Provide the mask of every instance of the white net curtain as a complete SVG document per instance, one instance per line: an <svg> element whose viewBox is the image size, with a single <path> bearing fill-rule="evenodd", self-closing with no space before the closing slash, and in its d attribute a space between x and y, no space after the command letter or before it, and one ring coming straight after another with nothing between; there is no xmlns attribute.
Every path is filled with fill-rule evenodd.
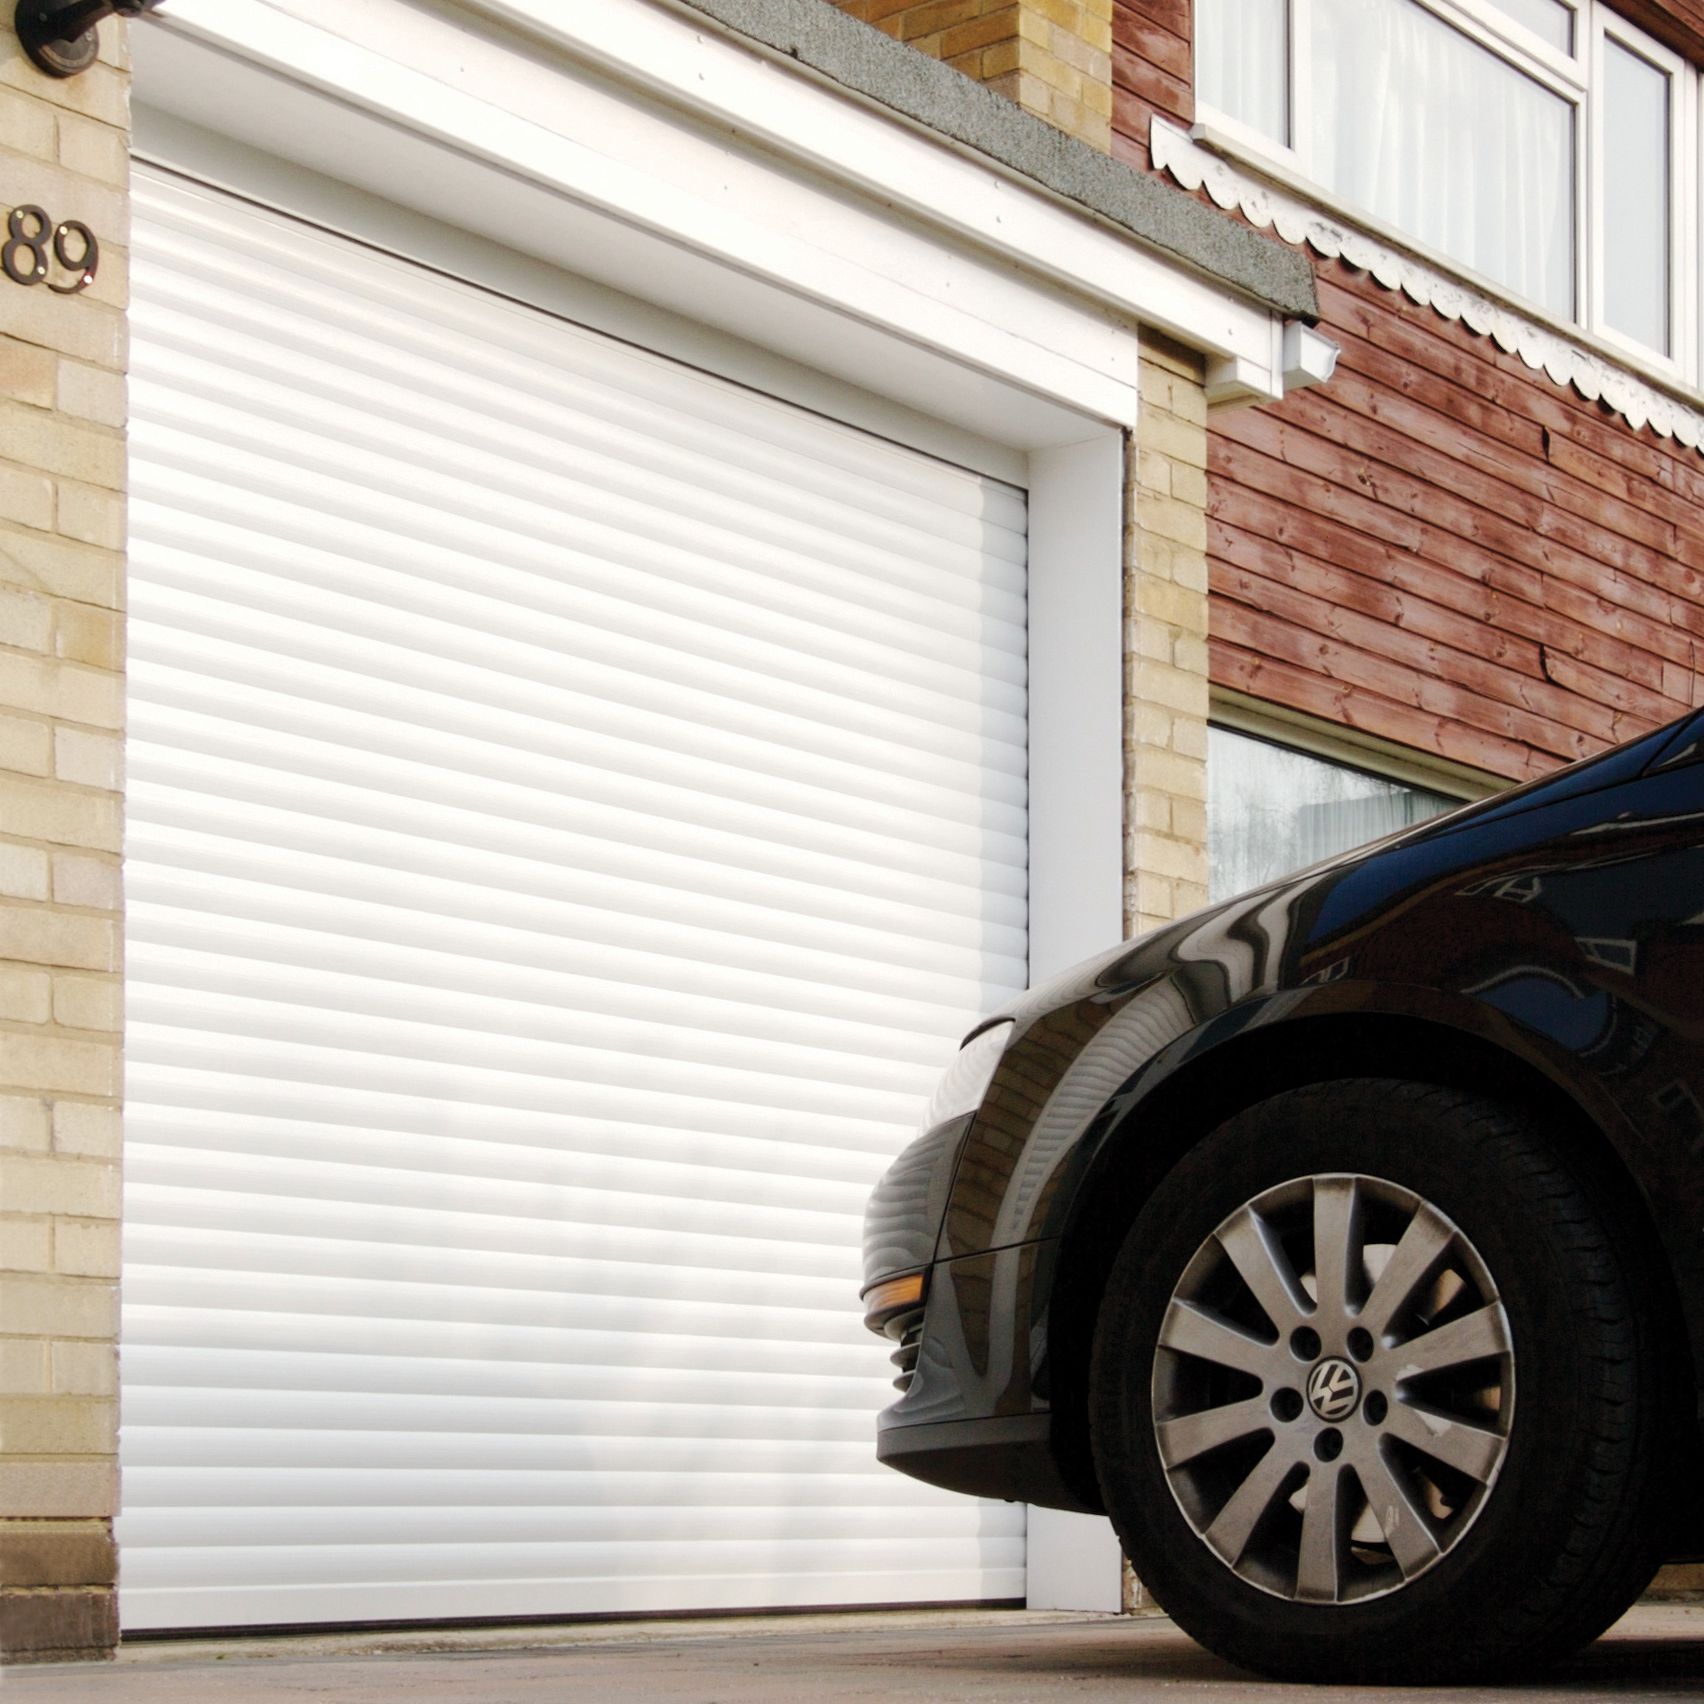
<svg viewBox="0 0 1704 1704"><path fill-rule="evenodd" d="M1369 773L1217 726L1209 730L1209 881L1212 900L1228 898L1457 806L1461 800L1374 776Z"/></svg>
<svg viewBox="0 0 1704 1704"><path fill-rule="evenodd" d="M1298 151L1309 174L1327 189L1401 231L1565 319L1575 312L1574 218L1575 198L1574 104L1412 0L1313 0L1293 11L1285 0L1202 0L1198 36L1199 84L1203 103ZM1287 104L1288 53L1293 49L1305 61L1307 98L1291 116Z"/></svg>
<svg viewBox="0 0 1704 1704"><path fill-rule="evenodd" d="M1288 104L1288 0L1197 0L1197 75L1200 98L1205 105L1234 118L1280 145L1291 145Z"/></svg>

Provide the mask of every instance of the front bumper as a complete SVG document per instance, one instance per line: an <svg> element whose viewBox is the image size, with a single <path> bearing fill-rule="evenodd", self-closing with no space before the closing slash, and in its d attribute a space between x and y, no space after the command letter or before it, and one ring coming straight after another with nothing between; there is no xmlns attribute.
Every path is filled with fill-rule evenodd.
<svg viewBox="0 0 1704 1704"><path fill-rule="evenodd" d="M970 1495L1098 1512L1067 1485L1056 1464L1046 1380L1046 1323L1056 1241L1035 1242L955 1259L936 1258L958 1158L974 1113L932 1127L903 1151L873 1191L864 1219L865 1324L893 1342L899 1398L878 1417L878 1459L915 1479Z"/></svg>
<svg viewBox="0 0 1704 1704"><path fill-rule="evenodd" d="M900 1398L878 1416L877 1455L884 1463L927 1483L973 1495L1089 1512L1101 1512L1060 1470L1048 1393L1047 1314L1057 1243L1049 1240L931 1264L925 1271L926 1295L921 1306L904 1315L903 1335L890 1323L888 1334L899 1339Z"/></svg>
<svg viewBox="0 0 1704 1704"><path fill-rule="evenodd" d="M878 1432L877 1453L879 1461L931 1485L974 1496L1092 1512L1071 1493L1058 1474L1051 1446L1051 1416L1045 1412L1018 1416L889 1427Z"/></svg>
<svg viewBox="0 0 1704 1704"><path fill-rule="evenodd" d="M877 1184L865 1209L863 1241L865 1324L897 1345L891 1358L898 1372L894 1388L907 1393L917 1364L924 1312L922 1287L934 1260L959 1152L974 1114L968 1114L933 1126L903 1150ZM916 1294L904 1287L907 1278L918 1279Z"/></svg>

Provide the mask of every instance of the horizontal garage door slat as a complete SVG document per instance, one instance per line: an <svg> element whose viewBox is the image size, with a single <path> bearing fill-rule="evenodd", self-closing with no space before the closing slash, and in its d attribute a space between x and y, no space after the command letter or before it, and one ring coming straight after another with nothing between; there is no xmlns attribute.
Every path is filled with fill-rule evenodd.
<svg viewBox="0 0 1704 1704"><path fill-rule="evenodd" d="M410 602L431 604L428 614L383 598L388 576L366 567L353 554L334 558L347 586L358 587L361 595L309 585L252 584L238 597L244 559L236 552L198 558L180 546L147 584L160 603L190 603L188 630L202 626L239 644L256 629L255 602L268 621L293 622L304 604L315 612L305 632L285 629L282 654L336 667L350 656L345 635L380 645L371 672L409 682L422 657L476 676L481 669L530 681L560 682L550 660L564 639L575 635L580 677L570 684L582 695L616 686L633 689L643 710L690 708L737 732L750 731L753 706L786 718L780 726L762 730L775 743L821 744L830 756L852 743L840 731L849 715L854 733L904 744L907 715L938 724L953 739L947 756L975 755L967 735L1022 746L1021 696L1003 682L988 682L981 716L966 715L962 701L940 686L864 681L860 691L882 684L881 699L845 695L855 678L827 654L820 674L806 670L796 650L770 645L764 659L774 671L752 666L756 646L730 644L711 629L694 651L659 644L647 658L646 642L606 631L541 598L497 602L489 584L481 596L428 588ZM250 503L250 524L304 529L286 504L273 513L258 499ZM436 538L402 549L391 534L389 548L416 564L445 546ZM297 575L311 554L278 551L282 575ZM345 523L340 540L350 553L369 541ZM953 658L945 644L935 652L941 678L949 677ZM674 666L647 692L657 660ZM144 535L139 547L145 562L159 547ZM658 632L673 631L667 615L657 616ZM139 528L150 518L145 506L135 516ZM839 641L831 636L820 649L832 653ZM507 541L485 540L483 548L501 548ZM180 583L166 590L168 575Z"/></svg>
<svg viewBox="0 0 1704 1704"><path fill-rule="evenodd" d="M159 1267L162 1278L198 1273L202 1298L208 1297L207 1271L230 1274L235 1287L258 1274L303 1280L302 1294L314 1297L320 1280L380 1286L395 1284L451 1286L464 1292L461 1306L475 1315L484 1304L477 1291L526 1288L549 1296L566 1295L581 1303L643 1306L645 1320L655 1326L701 1308L718 1314L713 1327L700 1320L698 1328L742 1337L748 1315L759 1321L758 1333L776 1310L839 1317L843 1312L838 1273L819 1278L795 1273L779 1296L768 1272L750 1265L715 1268L653 1261L612 1264L583 1252L571 1237L560 1251L478 1246L451 1247L378 1241L376 1227L335 1238L173 1223L172 1215L186 1204L183 1192L137 1189L151 1211L126 1248L137 1257L136 1283L145 1284ZM833 1324L833 1317L811 1321L812 1326Z"/></svg>
<svg viewBox="0 0 1704 1704"><path fill-rule="evenodd" d="M133 310L147 335L135 361L162 347L196 358L223 332L234 370L260 375L301 375L306 393L350 396L412 423L426 399L483 438L531 425L568 444L629 430L647 465L663 471L682 464L681 452L707 457L718 469L697 479L707 498L761 490L759 525L789 514L820 523L823 501L840 507L856 535L880 522L943 539L966 537L966 518L988 520L1006 536L988 535L984 564L962 566L976 583L1023 594L1024 495L973 476L950 486L922 459L902 467L880 441L849 429L798 431L799 410L726 385L683 390L677 364L604 338L565 341L557 324L519 314L493 316L488 298L422 293L417 276L346 262L346 249L273 241L258 227L245 232L242 252L231 250L224 207L198 212L181 201L159 225L171 238L150 260L156 277L170 289L138 300ZM461 338L480 349L478 365L443 360L443 348ZM257 314L267 321L264 341L251 337ZM762 446L762 470L752 468L751 446ZM325 314L327 297L337 301L335 317ZM913 578L930 578L920 563Z"/></svg>
<svg viewBox="0 0 1704 1704"><path fill-rule="evenodd" d="M179 911L152 903L155 893L137 903L146 909L131 936L130 966L142 980L157 988L214 991L239 997L264 997L278 991L293 1004L336 1006L323 973L334 967L364 983L371 1001L396 1014L494 1033L525 1033L567 1008L606 1023L626 1019L679 1029L682 1039L713 1036L722 1047L756 1039L770 1061L792 1058L787 1049L835 1047L847 1054L921 1065L932 1071L935 1063L928 1037L893 1025L893 1012L873 1004L868 1018L849 1002L833 1014L792 1011L766 1013L758 985L739 986L740 1001L673 989L669 999L650 994L643 985L526 970L522 967L342 939L328 943L326 934L222 918L220 930L223 949L187 950L173 943L173 919L181 918L191 939L204 934L206 913L193 907L194 894L182 890ZM778 979L767 987L772 999L789 987ZM912 1009L923 1022L931 1009L916 1004Z"/></svg>
<svg viewBox="0 0 1704 1704"><path fill-rule="evenodd" d="M309 736L153 705L139 711L137 738L144 751L133 777L140 788L157 778L168 786L218 776L223 768L254 778L256 795L310 781L320 791L342 787L365 793L362 764L384 760L382 795L434 799L466 839L486 830L491 841L506 842L516 830L549 830L576 869L691 889L675 877L710 854L729 867L717 897L733 902L773 904L830 922L885 927L900 916L945 944L977 933L977 925L962 920L967 894L993 884L976 881L988 864L1014 888L1016 879L983 848L928 848L959 883L896 867L882 856L923 861L898 833L801 830L792 814L749 806L741 815L696 792L669 791L673 814L660 813L639 777L611 778L602 798L591 790L563 793L587 773L583 765L491 749L489 772L479 773L470 751L456 768L432 759L442 753L401 726L354 729L344 717L345 732L369 734L364 751L355 755L328 724ZM1024 914L1021 891L1007 907L1021 956ZM150 770L146 747L162 745L171 753Z"/></svg>
<svg viewBox="0 0 1704 1704"><path fill-rule="evenodd" d="M820 503L809 528L796 521L779 537L743 504L699 502L696 513L667 482L648 477L643 487L624 491L601 457L585 457L571 476L559 469L527 471L502 453L481 454L460 439L451 447L399 424L385 432L382 446L370 450L349 439L368 414L321 409L297 424L249 385L240 409L205 395L175 418L163 409L157 437L192 472L253 475L281 502L313 495L309 479L327 480L319 503L356 520L387 503L386 530L402 537L427 537L424 520L452 505L461 531L483 524L579 550L590 559L587 580L612 579L610 557L696 588L711 586L710 569L731 573L734 589L755 583L748 562L761 567L806 542L818 560L771 600L783 613L794 603L832 603L866 629L877 609L932 614L950 636L971 634L977 618L1023 625L1022 593L982 588L972 612L947 594L965 581L952 570L982 559L981 537L962 540L898 532L867 544L856 536L869 525L835 513L835 503ZM777 623L772 609L741 609L724 596L715 605L723 618L759 626ZM943 563L942 582L916 579L913 555L921 549ZM835 573L857 573L869 594L855 604ZM178 385L195 376L196 363L176 360L161 364ZM325 433L344 426L339 453L331 453ZM255 425L255 407L268 408L264 432ZM278 450L292 457L286 469L271 464ZM1013 666L1002 659L991 672L1010 675ZM908 647L918 647L928 636L913 633ZM633 593L642 598L650 588L640 579ZM903 665L907 647L900 647L892 666ZM441 461L423 453L435 441Z"/></svg>
<svg viewBox="0 0 1704 1704"><path fill-rule="evenodd" d="M697 1293L672 1301L615 1294L554 1294L485 1285L472 1288L441 1282L392 1280L369 1280L365 1290L371 1318L437 1321L452 1304L458 1321L533 1329L577 1329L638 1339L642 1335L702 1341L705 1353L726 1354L713 1340L727 1335L758 1344L770 1341L796 1343L802 1327L831 1325L839 1309L833 1300L812 1310L807 1297L788 1307L762 1302L741 1306L736 1332L724 1306ZM303 1314L339 1315L346 1312L347 1280L340 1278L307 1278L299 1273L226 1271L223 1304L246 1312L278 1313L288 1305ZM204 1307L206 1302L204 1273L192 1267L173 1268L163 1259L164 1249L150 1247L150 1273L139 1276L128 1300L151 1307ZM867 1359L860 1353L855 1371L867 1371ZM823 1353L845 1354L834 1346Z"/></svg>
<svg viewBox="0 0 1704 1704"><path fill-rule="evenodd" d="M835 1051L828 1025L816 1041L799 1033L797 1016L789 1013L773 1040L763 1037L755 1014L745 1021L746 1035L719 1019L713 1029L692 1024L688 1008L676 1024L634 1013L644 1031L624 1031L620 1020L591 1003L524 1005L510 998L491 996L470 1010L464 993L362 978L364 992L409 1027L373 1032L373 1050L410 1053L424 1042L440 1048L452 1028L463 1049L481 1054L494 1037L525 1037L554 1051L569 1039L585 1050L595 1040L617 1059L666 1033L672 1057L818 1080L831 1063L859 1084L912 1095L933 1074L906 1060L905 1051L881 1048L882 1034L846 1037L847 1047ZM275 964L253 964L208 953L175 954L139 947L130 955L130 970L149 992L137 995L132 1021L170 1028L194 1021L225 1034L241 1033L245 1018L275 1038L299 1040L336 1013L340 1045L358 1046L322 969L283 970Z"/></svg>
<svg viewBox="0 0 1704 1704"><path fill-rule="evenodd" d="M1023 985L1027 955L1024 494L195 186L143 171L137 181L129 819L123 1620L133 1628L1004 1598L1023 1593L1023 1513L947 1497L877 1467L872 1432L890 1369L856 1317L860 1207L968 1023Z"/></svg>

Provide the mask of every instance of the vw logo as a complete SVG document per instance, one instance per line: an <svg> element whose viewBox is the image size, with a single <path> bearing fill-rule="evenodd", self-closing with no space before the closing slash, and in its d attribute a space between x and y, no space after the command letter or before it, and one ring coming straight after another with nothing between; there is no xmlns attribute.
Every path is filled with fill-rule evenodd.
<svg viewBox="0 0 1704 1704"><path fill-rule="evenodd" d="M1345 1360L1333 1358L1319 1362L1309 1375L1306 1390L1310 1406L1320 1419L1329 1423L1337 1423L1349 1417L1354 1411L1360 1399L1361 1391L1360 1379L1354 1367Z"/></svg>

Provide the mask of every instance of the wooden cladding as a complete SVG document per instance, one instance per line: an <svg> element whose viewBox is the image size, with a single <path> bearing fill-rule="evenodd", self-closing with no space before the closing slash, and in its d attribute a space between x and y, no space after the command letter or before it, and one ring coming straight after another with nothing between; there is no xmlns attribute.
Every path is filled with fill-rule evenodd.
<svg viewBox="0 0 1704 1704"><path fill-rule="evenodd" d="M1694 65L1704 68L1704 0L1617 0L1614 10L1686 58Z"/></svg>
<svg viewBox="0 0 1704 1704"><path fill-rule="evenodd" d="M1643 731L1704 698L1704 457L1625 424L1480 338L1336 262L1318 262L1323 329L1344 346L1335 379L1270 406L1215 415L1210 440L1209 536L1213 680L1272 701L1520 780Z"/></svg>
<svg viewBox="0 0 1704 1704"><path fill-rule="evenodd" d="M1211 671L1214 683L1514 779L1528 778L1644 730L1704 699L1704 456L1627 423L1465 329L1342 264L1317 258L1323 330L1344 347L1335 378L1280 403L1213 416L1209 460ZM1153 115L1191 124L1193 0L1114 0L1114 155L1145 170ZM1704 0L1626 0L1615 9L1691 59L1704 64Z"/></svg>
<svg viewBox="0 0 1704 1704"><path fill-rule="evenodd" d="M1156 113L1186 127L1194 121L1193 74L1193 0L1114 0L1112 64L1113 92L1113 156L1145 170L1149 167L1148 139L1151 120Z"/></svg>

